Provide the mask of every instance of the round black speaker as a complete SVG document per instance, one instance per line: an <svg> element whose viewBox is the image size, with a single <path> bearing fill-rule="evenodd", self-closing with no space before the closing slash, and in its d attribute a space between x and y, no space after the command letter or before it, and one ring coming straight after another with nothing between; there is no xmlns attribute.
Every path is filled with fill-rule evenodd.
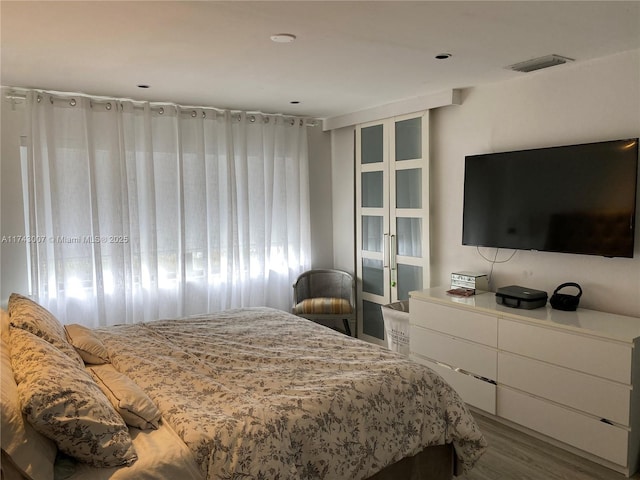
<svg viewBox="0 0 640 480"><path fill-rule="evenodd" d="M577 309L582 292L582 290L579 284L572 282L567 282L558 286L555 290L549 301L553 309L568 311L574 311ZM567 287L574 287L578 289L578 295L572 295L564 293L558 293L561 289Z"/></svg>

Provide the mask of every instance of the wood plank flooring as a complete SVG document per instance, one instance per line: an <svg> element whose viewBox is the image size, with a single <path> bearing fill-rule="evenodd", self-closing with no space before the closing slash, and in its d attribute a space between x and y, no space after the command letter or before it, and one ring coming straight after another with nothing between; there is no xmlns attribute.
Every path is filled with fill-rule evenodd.
<svg viewBox="0 0 640 480"><path fill-rule="evenodd" d="M459 480L625 480L626 476L558 448L518 431L477 413L472 412L489 443L489 448L472 471L465 475L456 478ZM640 475L635 475L632 479L640 479Z"/></svg>

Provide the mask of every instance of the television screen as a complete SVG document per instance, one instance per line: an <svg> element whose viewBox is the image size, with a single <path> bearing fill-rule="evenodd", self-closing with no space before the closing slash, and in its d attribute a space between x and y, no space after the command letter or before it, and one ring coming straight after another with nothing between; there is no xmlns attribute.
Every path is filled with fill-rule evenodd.
<svg viewBox="0 0 640 480"><path fill-rule="evenodd" d="M585 254L613 257L633 257L639 148L638 138L576 145L466 156L465 163L463 222L463 245Z"/></svg>

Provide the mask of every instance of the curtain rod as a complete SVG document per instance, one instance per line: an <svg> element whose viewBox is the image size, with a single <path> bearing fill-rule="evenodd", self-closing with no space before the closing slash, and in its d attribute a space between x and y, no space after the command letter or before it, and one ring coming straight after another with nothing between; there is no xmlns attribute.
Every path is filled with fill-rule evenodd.
<svg viewBox="0 0 640 480"><path fill-rule="evenodd" d="M32 90L33 91L52 96L66 99L78 96L102 103L109 102L128 102L133 103L135 108L141 108L141 105L135 105L141 103L148 103L154 109L161 109L160 113L164 113L163 108L168 106L176 108L179 112L187 112L194 109L203 110L212 110L218 113L223 113L228 112L233 115L244 114L248 116L254 115L258 115L266 117L274 117L291 118L299 119L305 122L305 126L310 127L314 127L321 124L319 119L287 114L280 114L266 113L258 111L247 111L228 109L221 109L216 107L204 106L187 106L169 102L158 102L110 97L103 97L87 95L88 94L39 90ZM5 87L9 89L9 93L5 94L5 98L14 102L17 100L26 100L28 90L15 90L15 87Z"/></svg>

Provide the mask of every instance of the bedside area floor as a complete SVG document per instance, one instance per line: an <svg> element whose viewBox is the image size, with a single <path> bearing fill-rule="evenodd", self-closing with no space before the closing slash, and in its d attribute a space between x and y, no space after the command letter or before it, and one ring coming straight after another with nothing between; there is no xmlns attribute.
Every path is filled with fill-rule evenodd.
<svg viewBox="0 0 640 480"><path fill-rule="evenodd" d="M489 443L489 448L470 473L456 478L462 480L626 480L626 476L509 427L486 416L480 414L474 410L473 415ZM640 474L636 474L631 479L640 480Z"/></svg>

